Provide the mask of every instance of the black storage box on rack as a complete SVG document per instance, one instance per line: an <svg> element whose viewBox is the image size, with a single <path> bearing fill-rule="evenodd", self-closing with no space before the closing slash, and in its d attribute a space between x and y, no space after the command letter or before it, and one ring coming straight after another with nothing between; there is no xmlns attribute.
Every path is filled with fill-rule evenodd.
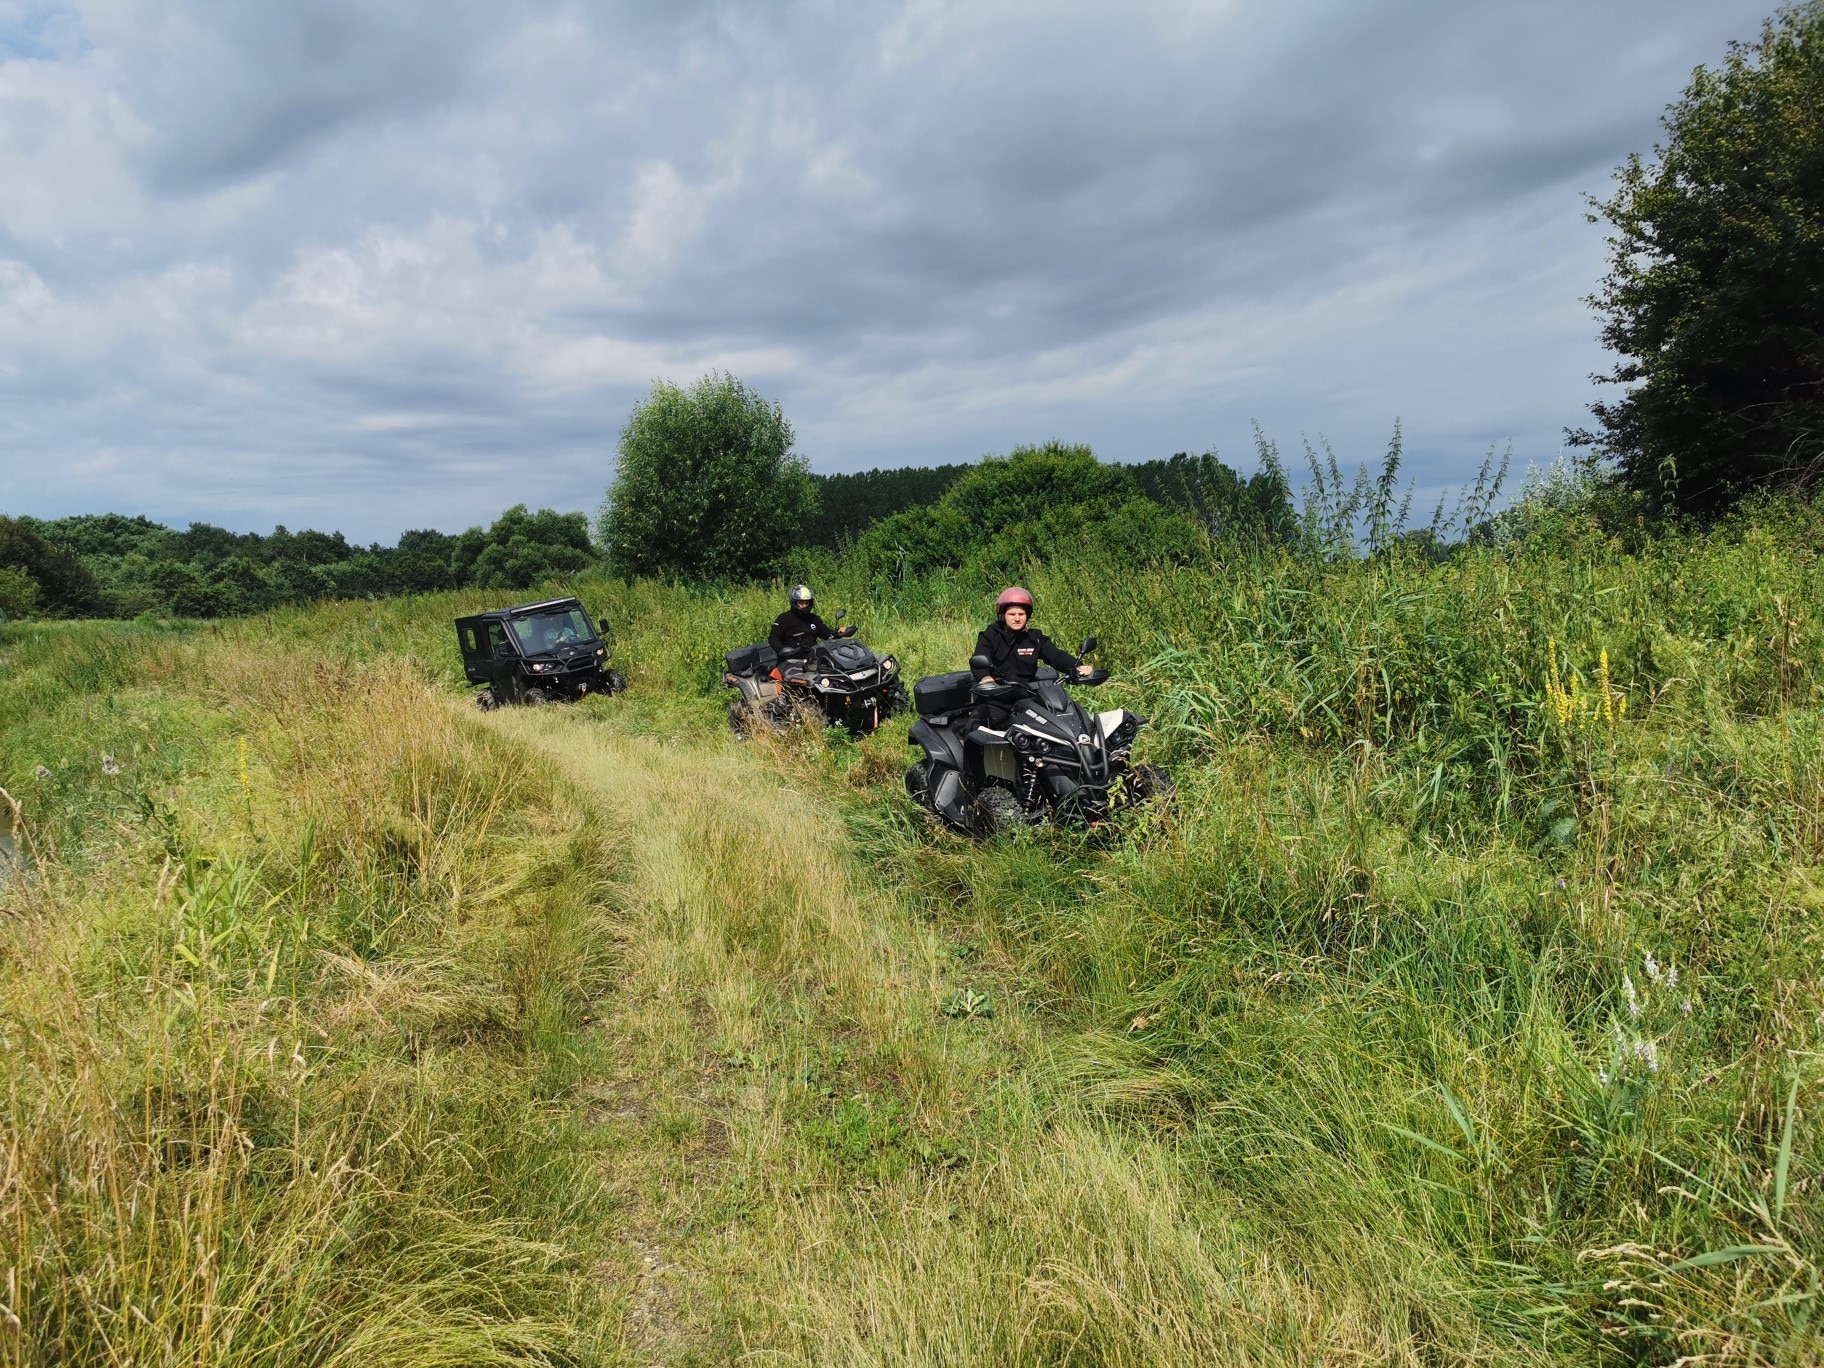
<svg viewBox="0 0 1824 1368"><path fill-rule="evenodd" d="M770 673L777 663L776 653L770 645L762 643L743 647L727 652L725 658L728 673L739 675L765 675Z"/></svg>
<svg viewBox="0 0 1824 1368"><path fill-rule="evenodd" d="M972 689L974 680L970 671L959 671L920 679L914 685L914 697L918 714L926 716L956 712L970 707L973 701Z"/></svg>

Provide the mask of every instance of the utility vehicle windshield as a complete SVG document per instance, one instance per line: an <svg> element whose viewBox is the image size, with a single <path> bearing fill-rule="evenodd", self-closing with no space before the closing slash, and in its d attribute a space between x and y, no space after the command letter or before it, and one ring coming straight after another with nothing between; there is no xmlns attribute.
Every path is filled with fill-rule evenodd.
<svg viewBox="0 0 1824 1368"><path fill-rule="evenodd" d="M552 651L562 647L578 645L595 640L594 634L585 616L580 609L541 612L511 619L511 626L523 650L528 654L538 654Z"/></svg>

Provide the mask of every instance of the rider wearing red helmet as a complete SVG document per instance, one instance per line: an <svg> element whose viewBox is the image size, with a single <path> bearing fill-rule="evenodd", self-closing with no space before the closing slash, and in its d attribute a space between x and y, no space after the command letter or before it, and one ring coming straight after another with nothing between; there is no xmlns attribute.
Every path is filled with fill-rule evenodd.
<svg viewBox="0 0 1824 1368"><path fill-rule="evenodd" d="M989 669L974 669L977 681L1033 681L1041 661L1059 670L1087 674L1092 669L1029 626L1034 604L1033 596L1021 586L1009 586L997 599L997 620L979 634L974 654L989 659Z"/></svg>

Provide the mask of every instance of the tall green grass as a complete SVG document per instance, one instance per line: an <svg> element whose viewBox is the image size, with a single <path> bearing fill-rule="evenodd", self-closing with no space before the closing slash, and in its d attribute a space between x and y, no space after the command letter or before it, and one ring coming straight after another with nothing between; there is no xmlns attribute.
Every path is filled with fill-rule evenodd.
<svg viewBox="0 0 1824 1368"><path fill-rule="evenodd" d="M1068 644L1094 631L1116 676L1102 696L1150 716L1141 748L1176 773L1178 803L1093 833L1039 831L972 845L934 829L902 794L905 720L858 745L836 736L748 750L739 762L832 797L845 828L801 834L842 848L957 958L937 973L1001 1006L970 1030L969 1095L942 1104L971 1157L960 1169L818 1168L803 1156L865 1150L898 1083L826 1099L780 1073L767 1168L730 1163L727 1249L777 1219L783 1268L722 1268L702 1315L787 1361L1135 1363L1229 1356L1255 1361L1810 1363L1819 1357L1820 862L1824 860L1824 514L1802 503L1765 504L1710 532L1615 533L1570 505L1442 561L1398 545L1361 560L1215 548L1190 567L1076 549L1023 572L1045 630ZM176 1211L201 1172L225 1194L293 1191L234 1176L265 1148L210 1140L185 1117L329 1115L343 1128L280 1136L295 1177L361 1151L346 1117L374 1115L383 1154L438 1155L406 1121L447 1094L451 1133L481 1135L479 1154L552 1154L526 1107L575 1073L561 1044L593 961L529 916L583 917L576 877L604 859L553 777L447 719L400 751L366 701L463 690L449 619L487 601L451 595L290 611L85 654L75 634L7 628L0 785L25 796L71 885L47 876L9 926L8 1039L90 1040L88 1074L48 1058L23 1072L14 1130L48 1138L47 1116L91 1116L70 1135L110 1134ZM348 1286L482 1287L470 1345L523 1325L488 1353L557 1354L576 1298L553 1210L588 1211L587 1186L540 1177L530 1214L472 1197L434 1165L428 1197L393 1176L365 1209L397 1242L314 1245L289 1326L391 1324L413 1298L359 1300ZM674 744L722 755L721 652L762 635L783 587L707 589L586 579L571 587L612 626L633 688L552 723L621 739L603 754L658 766ZM831 557L812 583L914 674L959 667L998 587L954 572L905 583L857 558ZM760 910L778 850L742 861L735 827L707 854L746 910L692 901L690 936L722 938L811 1002L824 950L776 935ZM93 1234L69 1281L46 1263L31 1285L94 1345L137 1296ZM75 1140L9 1189L9 1221L45 1259L65 1246L20 1197L82 1170ZM339 1100L369 1096L351 1078L424 1079L425 1058L450 1062L434 1088L299 1110L313 1076ZM264 999L371 1054L311 1076L330 1046L262 1023ZM130 798L90 773L104 744L158 781ZM171 1314L196 1342L205 1273L179 1262ZM498 1113L466 1084L478 1058L516 1082ZM787 1241L819 1202L842 1247ZM145 1057L182 1059L183 1089L147 1091ZM145 1098L188 1165L137 1139ZM130 1229L100 1190L72 1201L108 1233ZM130 833L137 864L96 860L100 830ZM258 1207L235 1195L216 1230L259 1231ZM244 1041L279 1040L270 1060L220 1048L229 1018ZM208 1103L212 1058L224 1083L274 1103ZM947 1097L942 1062L920 1064L918 1096ZM80 1076L94 1101L50 1089Z"/></svg>

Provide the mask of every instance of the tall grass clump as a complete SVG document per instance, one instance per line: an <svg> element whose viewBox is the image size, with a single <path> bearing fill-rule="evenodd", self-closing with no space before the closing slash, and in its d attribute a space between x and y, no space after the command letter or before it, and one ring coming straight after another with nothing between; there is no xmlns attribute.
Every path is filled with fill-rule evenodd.
<svg viewBox="0 0 1824 1368"><path fill-rule="evenodd" d="M97 667L83 628L44 638L13 629L4 646L17 666L1 690L6 784L19 795L34 861L0 890L0 1031L6 1060L5 1145L0 1150L0 1246L5 1256L0 1363L571 1363L612 1332L614 1307L589 1276L588 1214L607 1210L599 1179L572 1156L545 1103L576 1070L575 1021L604 973L599 905L611 859L599 830L565 793L495 738L464 724L407 670L211 640L111 637Z"/></svg>

